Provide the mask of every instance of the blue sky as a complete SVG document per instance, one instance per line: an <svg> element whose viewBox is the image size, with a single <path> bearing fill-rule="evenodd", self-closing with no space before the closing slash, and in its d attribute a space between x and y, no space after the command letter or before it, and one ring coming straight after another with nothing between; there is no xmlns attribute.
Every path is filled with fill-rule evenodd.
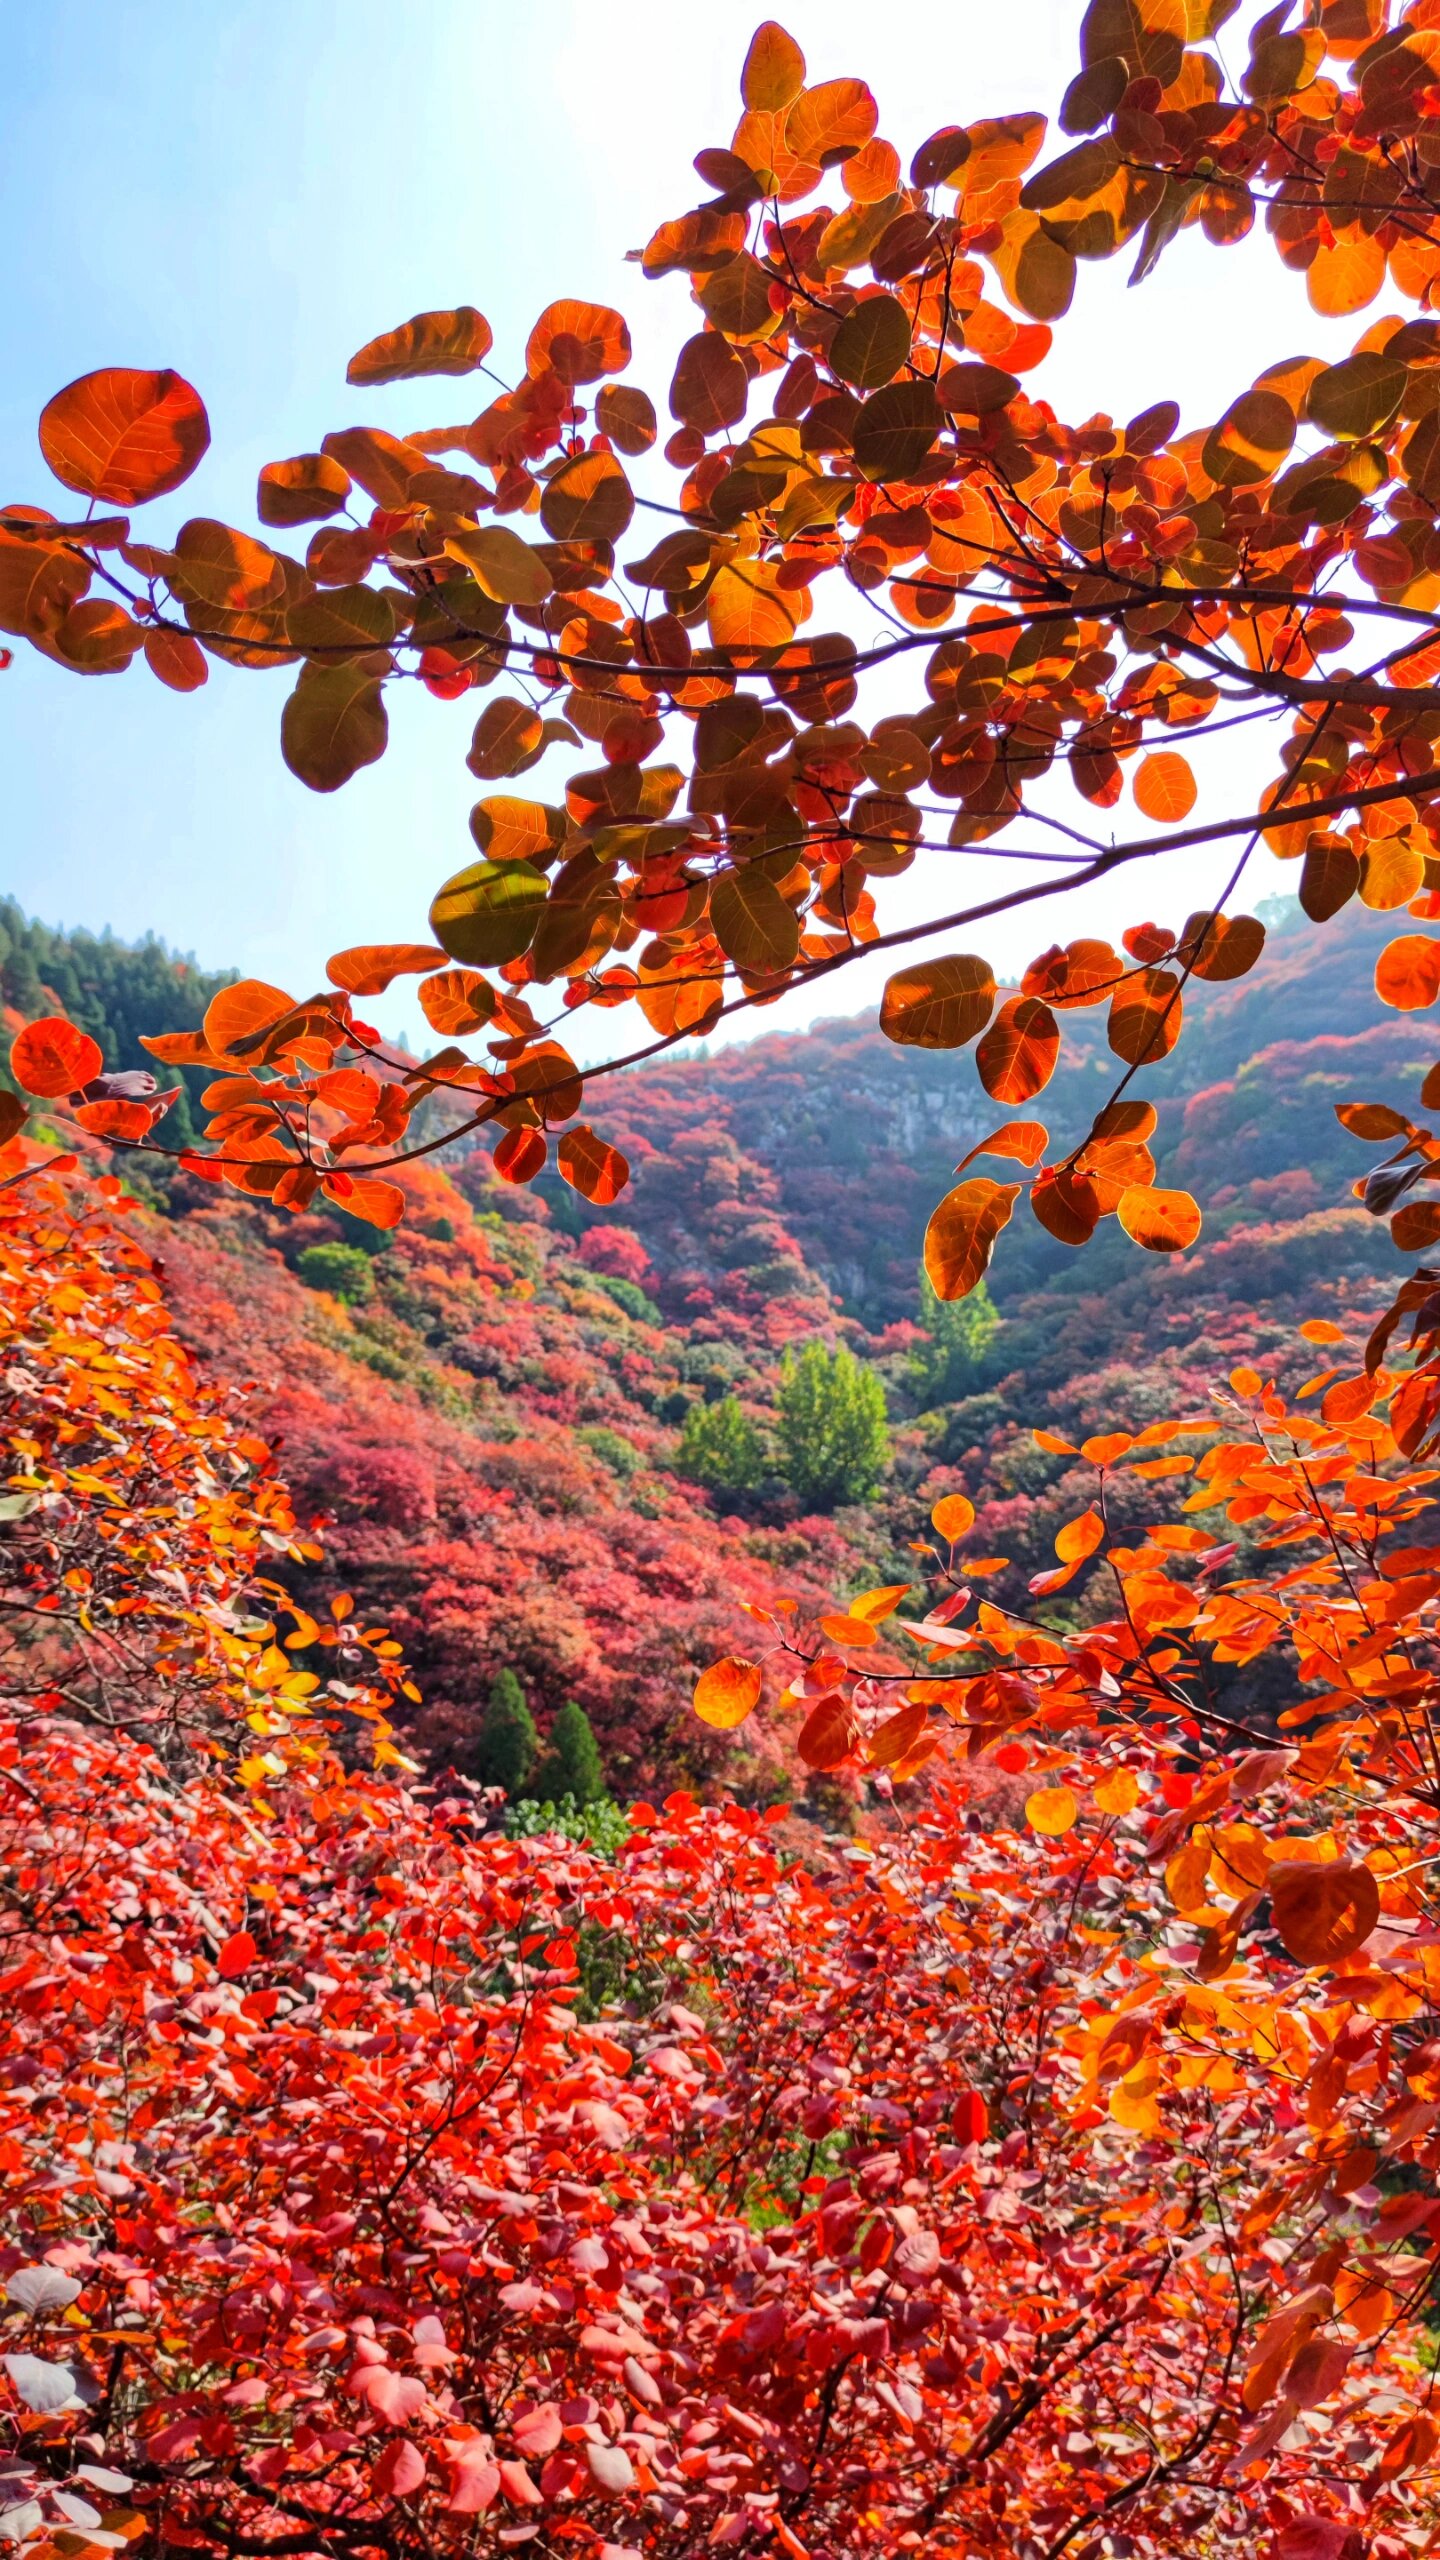
<svg viewBox="0 0 1440 2560"><path fill-rule="evenodd" d="M614 0L515 11L475 0L237 0L205 9L167 0L53 0L9 18L0 224L11 251L0 323L0 499L62 503L35 445L42 402L75 375L106 363L174 366L200 387L213 421L211 453L184 490L140 513L136 529L163 540L191 513L252 523L255 473L265 460L314 446L327 428L360 420L401 431L482 405L466 381L349 392L343 370L356 345L417 310L473 301L492 321L499 367L514 370L535 312L564 292L619 303L632 321L640 377L663 399L670 353L694 323L682 279L646 286L623 254L696 196L693 150L730 139L754 0L643 15ZM340 942L422 935L429 896L471 852L464 819L475 789L463 763L472 709L394 687L389 754L336 796L312 796L280 764L278 716L290 680L215 669L203 694L173 697L138 664L122 677L76 680L21 649L0 684L0 886L49 921L161 934L208 965L236 965L299 990ZM1277 354L1344 352L1365 323L1321 324L1260 240L1219 257L1189 237L1174 245L1157 281L1126 302L1122 261L1090 272L1037 387L1071 417L1103 406L1122 418L1165 393L1181 398L1187 424L1210 419ZM1007 9L920 0L803 0L785 13L817 77L862 72L904 157L934 126L1026 104L1053 108L1071 71L1079 0L1014 0ZM1044 913L985 947L1019 961L1046 935ZM1118 926L1144 895L1129 888L1086 909L1091 929ZM848 1011L874 992L856 975L817 1008ZM1242 791L1252 773L1232 750L1217 787ZM914 912L914 879L896 884L886 921ZM800 1007L758 1016L756 1029L806 1018ZM1226 39L1242 57L1250 0ZM1255 893L1282 879L1266 862Z"/></svg>

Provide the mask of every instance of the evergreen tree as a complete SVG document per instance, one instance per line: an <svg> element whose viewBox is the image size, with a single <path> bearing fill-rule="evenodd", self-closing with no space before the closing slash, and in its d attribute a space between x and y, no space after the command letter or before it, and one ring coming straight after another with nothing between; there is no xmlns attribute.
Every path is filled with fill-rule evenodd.
<svg viewBox="0 0 1440 2560"><path fill-rule="evenodd" d="M928 1338L912 1355L910 1365L917 1395L926 1408L947 1404L975 1390L984 1378L987 1351L1001 1322L983 1278L967 1299L949 1302L940 1299L922 1266L919 1320Z"/></svg>
<svg viewBox="0 0 1440 2560"><path fill-rule="evenodd" d="M818 1509L864 1499L873 1491L889 1460L889 1442L883 1389L879 1378L844 1346L832 1353L817 1341L808 1345L798 1360L788 1351L782 1364L777 1405L777 1424L787 1482L803 1502Z"/></svg>
<svg viewBox="0 0 1440 2560"><path fill-rule="evenodd" d="M544 1750L532 1771L528 1792L539 1802L559 1804L568 1796L578 1808L594 1802L607 1792L599 1748L587 1714L575 1700L565 1702L554 1719Z"/></svg>
<svg viewBox="0 0 1440 2560"><path fill-rule="evenodd" d="M720 1495L733 1497L751 1492L761 1483L765 1470L765 1452L758 1432L733 1392L713 1404L701 1402L690 1407L685 1420L676 1461L680 1472Z"/></svg>
<svg viewBox="0 0 1440 2560"><path fill-rule="evenodd" d="M474 1774L482 1785L500 1787L512 1801L529 1792L528 1781L539 1750L539 1736L516 1673L506 1667L495 1677L476 1740L473 1758Z"/></svg>

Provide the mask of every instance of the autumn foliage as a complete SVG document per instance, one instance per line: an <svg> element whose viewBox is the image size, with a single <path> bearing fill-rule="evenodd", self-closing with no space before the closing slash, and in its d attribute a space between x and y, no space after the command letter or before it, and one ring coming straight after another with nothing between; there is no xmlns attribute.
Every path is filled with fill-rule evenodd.
<svg viewBox="0 0 1440 2560"><path fill-rule="evenodd" d="M560 298L495 374L491 327L473 306L419 314L358 351L347 380L363 390L481 372L493 397L459 424L347 425L260 472L256 510L267 535L313 526L304 559L212 518L138 538L128 512L179 487L209 443L204 403L175 373L105 369L58 391L39 422L49 469L92 509L79 523L21 504L0 519L0 625L80 674L147 669L183 692L225 667L298 670L281 718L281 751L303 784L330 792L384 752L397 683L480 704L465 762L480 783L468 854L434 890L427 941L341 950L311 996L248 981L217 998L200 1036L156 1035L160 1058L210 1069L208 1142L194 1167L296 1211L324 1199L383 1228L404 1214L393 1168L468 1131L493 1130L500 1173L524 1184L548 1161L590 1202L613 1202L629 1173L624 1153L580 1115L610 1069L842 969L864 949L909 949L1145 858L1172 897L1194 846L1236 848L1220 910L1042 950L1007 992L982 954L958 948L904 958L880 1010L889 1037L974 1054L984 1092L1008 1112L1033 1102L1057 1071L1067 1013L1104 1006L1115 1080L1082 1138L1052 1155L1045 1122L1004 1121L982 1149L1020 1177L967 1170L936 1211L927 1262L942 1297L971 1289L1022 1194L1049 1233L1078 1248L1110 1216L1146 1251L1181 1252L1199 1231L1198 1205L1159 1178L1154 1106L1129 1089L1180 1037L1188 985L1247 972L1264 931L1232 906L1257 843L1297 862L1306 912L1328 920L1352 897L1433 922L1433 775L1440 225L1428 180L1437 113L1431 0L1312 0L1256 19L1245 64L1222 37L1236 0L1090 0L1054 146L1038 109L939 127L903 160L863 79L812 75L794 39L767 21L745 54L737 128L695 159L706 197L662 221L638 257L646 280L687 279L696 321L669 382L666 444L618 309ZM1044 361L1085 261L1131 253L1133 284L1164 292L1166 250L1188 228L1222 251L1260 222L1327 320L1396 299L1339 362L1286 357L1194 428L1160 395L1135 419L1064 422L1043 396ZM134 1079L120 1092L56 1026L35 1036L36 1097L70 1096L87 1128L120 1147L163 1147L164 1095ZM1289 726L1257 808L1199 807L1212 733L1277 712ZM400 1072L355 1007L407 972L440 1046ZM1440 990L1435 937L1404 931L1376 973L1386 1002L1425 1008ZM636 1007L644 1027L582 1075L562 1037L570 1012ZM937 882L923 922L885 929L883 882L920 864ZM547 801L511 787L554 750L580 759ZM1141 831L1095 834L1128 774ZM984 845L985 861L954 906L955 853ZM1063 819L1052 804L1061 776L1081 804Z"/></svg>
<svg viewBox="0 0 1440 2560"><path fill-rule="evenodd" d="M914 1587L858 1594L813 1625L782 1611L700 1685L700 1712L733 1728L767 1692L811 1768L867 1767L895 1808L864 1836L796 1849L781 1817L679 1796L635 1811L618 1857L494 1834L482 1798L410 1782L387 1713L403 1674L384 1630L287 1602L285 1571L316 1562L245 1414L197 1381L120 1205L32 1175L4 1195L5 1358L17 1392L6 1501L5 1620L13 1635L0 1759L9 2532L40 2560L144 2540L210 2552L315 2554L546 2538L614 2555L695 2539L794 2554L925 2547L957 2554L1262 2549L1290 2560L1400 2560L1434 2529L1425 2306L1437 2248L1432 2154L1439 2101L1428 1900L1430 1622L1439 1592L1425 1472L1399 1463L1377 1390L1316 1324L1322 1369L1295 1401L1242 1371L1222 1412L1089 1445L1096 1488L1025 1613L972 1601L957 1572L983 1526L958 1488L941 1502ZM1203 1664L1289 1652L1298 1696L1277 1737L1209 1706ZM1183 1510L1121 1548L1106 1533L1109 1486L1137 1467L1184 1493ZM1051 1605L1087 1575L1082 1633Z"/></svg>

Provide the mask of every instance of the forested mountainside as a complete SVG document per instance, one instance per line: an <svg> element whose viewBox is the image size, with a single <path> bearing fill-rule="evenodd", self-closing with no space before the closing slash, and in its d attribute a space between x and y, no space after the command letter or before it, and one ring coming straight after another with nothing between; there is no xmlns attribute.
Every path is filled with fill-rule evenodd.
<svg viewBox="0 0 1440 2560"><path fill-rule="evenodd" d="M1295 1328L1306 1315L1364 1316L1395 1266L1387 1235L1348 1194L1367 1157L1334 1119L1335 1101L1412 1095L1434 1046L1426 1022L1378 1009L1370 977L1389 919L1356 908L1324 930L1282 913L1258 968L1242 983L1196 988L1180 1048L1143 1086L1161 1107L1160 1178L1195 1191L1207 1221L1199 1247L1171 1263L1138 1253L1110 1223L1083 1254L1055 1245L1022 1209L996 1251L989 1308L925 1305L918 1270L924 1220L961 1154L997 1120L967 1056L896 1048L860 1021L667 1062L608 1087L603 1126L632 1159L632 1186L602 1214L556 1183L518 1192L494 1178L487 1153L409 1176L414 1215L390 1238L332 1215L288 1220L186 1179L146 1188L179 1324L218 1372L250 1380L301 1506L328 1517L331 1566L404 1643L422 1693L415 1737L432 1756L464 1765L493 1675L514 1668L543 1725L568 1695L587 1706L617 1790L702 1775L719 1745L683 1712L693 1668L737 1639L743 1598L902 1579L936 1494L963 1488L981 1507L980 1544L1012 1561L990 1588L1011 1597L1050 1555L1054 1529L1089 1497L1031 1437L1034 1424L1064 1438L1191 1409L1241 1356L1303 1376ZM108 1066L139 1064L138 1030L196 1023L217 981L147 946L49 932L4 908L3 988L10 1021L57 1004L102 1040ZM1065 1023L1098 1100L1111 1070L1097 1013ZM853 1351L859 1373L801 1371L796 1357L811 1343Z"/></svg>

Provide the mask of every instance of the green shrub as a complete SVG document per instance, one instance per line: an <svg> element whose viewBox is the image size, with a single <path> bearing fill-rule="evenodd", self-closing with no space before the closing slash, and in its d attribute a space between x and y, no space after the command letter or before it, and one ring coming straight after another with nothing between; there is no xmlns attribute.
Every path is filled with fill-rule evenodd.
<svg viewBox="0 0 1440 2560"><path fill-rule="evenodd" d="M765 1452L759 1433L733 1393L712 1404L696 1403L687 1413L676 1459L678 1471L721 1496L733 1497L750 1493L760 1485L766 1471Z"/></svg>
<svg viewBox="0 0 1440 2560"><path fill-rule="evenodd" d="M809 1344L798 1360L788 1351L782 1364L777 1406L777 1428L786 1480L802 1502L817 1509L862 1500L873 1492L889 1461L889 1441L883 1388L878 1377L843 1347L831 1353L819 1342Z"/></svg>
<svg viewBox="0 0 1440 2560"><path fill-rule="evenodd" d="M989 1348L1001 1322L983 1279L966 1299L950 1302L939 1299L927 1274L922 1268L919 1319L928 1340L911 1355L910 1368L917 1396L926 1408L951 1403L974 1392L987 1374Z"/></svg>
<svg viewBox="0 0 1440 2560"><path fill-rule="evenodd" d="M365 1304L374 1296L375 1282L371 1256L359 1247L337 1242L323 1242L306 1247L298 1257L297 1268L300 1277L308 1288L329 1293L351 1304Z"/></svg>

